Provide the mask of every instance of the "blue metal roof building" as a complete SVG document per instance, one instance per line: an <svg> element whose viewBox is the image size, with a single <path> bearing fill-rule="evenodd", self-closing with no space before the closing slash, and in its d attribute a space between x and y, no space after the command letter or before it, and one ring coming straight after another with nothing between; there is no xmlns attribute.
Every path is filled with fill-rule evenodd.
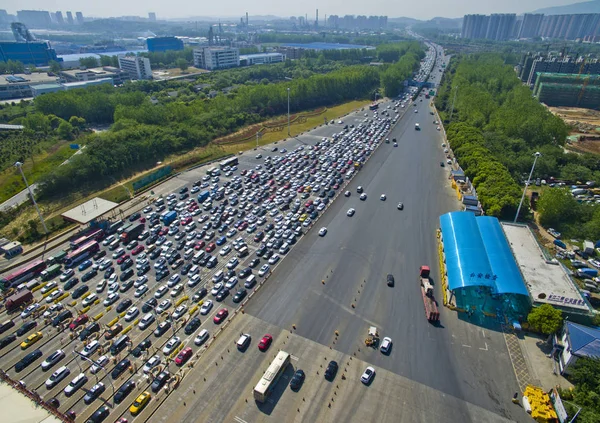
<svg viewBox="0 0 600 423"><path fill-rule="evenodd" d="M469 212L450 212L439 217L442 235L444 260L449 289L453 295L457 308L465 310L482 311L491 314L505 314L513 318L525 316L530 308L530 297L522 276L500 224L496 218L487 216L478 216Z"/></svg>
<svg viewBox="0 0 600 423"><path fill-rule="evenodd" d="M573 365L579 358L591 358L600 359L600 328L586 326L568 321L564 321L562 334L559 338L556 334L554 337L554 347L558 352L560 370L562 374L569 373L569 367Z"/></svg>

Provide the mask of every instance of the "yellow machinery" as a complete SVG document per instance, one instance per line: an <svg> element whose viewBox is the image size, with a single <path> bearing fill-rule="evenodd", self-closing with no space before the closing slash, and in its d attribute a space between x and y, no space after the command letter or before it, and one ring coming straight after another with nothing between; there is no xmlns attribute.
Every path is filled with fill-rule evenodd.
<svg viewBox="0 0 600 423"><path fill-rule="evenodd" d="M367 346L374 347L376 348L378 344L379 340L379 335L376 327L372 326L371 326L368 331L368 335L366 339L365 340L365 345Z"/></svg>

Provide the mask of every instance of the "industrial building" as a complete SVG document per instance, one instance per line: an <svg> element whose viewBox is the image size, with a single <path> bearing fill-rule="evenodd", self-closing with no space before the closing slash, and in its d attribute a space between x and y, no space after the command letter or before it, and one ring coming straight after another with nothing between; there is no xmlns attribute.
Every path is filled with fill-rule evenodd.
<svg viewBox="0 0 600 423"><path fill-rule="evenodd" d="M453 303L458 309L470 312L496 316L508 322L522 322L526 317L532 305L527 288L512 253L499 221L495 217L479 216L469 212L452 212L440 216L441 239L443 248L442 253L448 290L450 294L449 302Z"/></svg>
<svg viewBox="0 0 600 423"><path fill-rule="evenodd" d="M144 57L136 56L119 56L118 59L120 69L128 73L130 79L135 80L141 80L152 79L152 72L149 59Z"/></svg>
<svg viewBox="0 0 600 423"><path fill-rule="evenodd" d="M62 91L66 91L74 89L79 89L104 84L108 84L113 85L113 80L110 78L103 78L101 79L82 81L78 82L58 83L44 84L33 86L31 90L33 97L37 97L40 95Z"/></svg>
<svg viewBox="0 0 600 423"><path fill-rule="evenodd" d="M600 75L586 75L572 74L550 73L538 73L533 90L533 94L540 102L550 106L577 107L593 109L600 105Z"/></svg>
<svg viewBox="0 0 600 423"><path fill-rule="evenodd" d="M184 50L184 44L182 40L176 37L153 37L146 40L148 51L153 52L162 52L172 50Z"/></svg>
<svg viewBox="0 0 600 423"><path fill-rule="evenodd" d="M32 88L39 85L43 85L51 83L55 83L59 80L56 76L49 76L45 73L33 73L30 74L0 75L0 100L4 100L13 99L33 97Z"/></svg>
<svg viewBox="0 0 600 423"><path fill-rule="evenodd" d="M48 43L43 41L25 42L20 42L0 41L0 60L5 62L9 60L19 61L27 65L44 66L48 66L49 62L53 60L59 62L62 60L57 57L56 51L50 47Z"/></svg>
<svg viewBox="0 0 600 423"><path fill-rule="evenodd" d="M255 54L243 55L239 56L240 62L240 66L247 66L259 64L267 64L284 62L286 59L286 55L279 53L261 53Z"/></svg>
<svg viewBox="0 0 600 423"><path fill-rule="evenodd" d="M60 72L60 76L63 81L68 83L73 82L82 82L110 78L113 82L114 85L120 85L130 79L129 73L121 69L108 66L95 68L64 70Z"/></svg>
<svg viewBox="0 0 600 423"><path fill-rule="evenodd" d="M239 66L240 60L239 49L230 47L208 47L200 49L194 49L193 54L195 67L209 70L230 68Z"/></svg>
<svg viewBox="0 0 600 423"><path fill-rule="evenodd" d="M561 374L568 374L570 367L574 365L579 358L585 358L600 359L600 328L585 326L565 320L563 326L561 333L553 335L553 350L552 354L557 360L559 368Z"/></svg>

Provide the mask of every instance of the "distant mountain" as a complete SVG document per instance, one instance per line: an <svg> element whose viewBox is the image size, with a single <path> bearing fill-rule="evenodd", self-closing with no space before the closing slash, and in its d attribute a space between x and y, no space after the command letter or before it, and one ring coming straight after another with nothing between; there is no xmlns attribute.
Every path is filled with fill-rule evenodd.
<svg viewBox="0 0 600 423"><path fill-rule="evenodd" d="M568 5L544 8L536 10L531 13L542 13L548 15L573 14L600 13L600 0L591 1L576 3Z"/></svg>
<svg viewBox="0 0 600 423"><path fill-rule="evenodd" d="M417 19L406 17L397 17L393 18L388 18L388 22L397 24L402 25L412 25L417 23L424 22Z"/></svg>

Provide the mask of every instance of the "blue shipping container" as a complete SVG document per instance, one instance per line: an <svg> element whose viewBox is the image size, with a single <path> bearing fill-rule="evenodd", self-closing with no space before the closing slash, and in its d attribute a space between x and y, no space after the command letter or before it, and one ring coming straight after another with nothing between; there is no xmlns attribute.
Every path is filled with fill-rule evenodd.
<svg viewBox="0 0 600 423"><path fill-rule="evenodd" d="M208 199L210 195L209 191L202 191L198 196L198 202L201 203Z"/></svg>
<svg viewBox="0 0 600 423"><path fill-rule="evenodd" d="M162 220L165 225L169 225L171 223L175 220L177 216L177 212L175 211L170 211L169 213L165 214L162 218Z"/></svg>

